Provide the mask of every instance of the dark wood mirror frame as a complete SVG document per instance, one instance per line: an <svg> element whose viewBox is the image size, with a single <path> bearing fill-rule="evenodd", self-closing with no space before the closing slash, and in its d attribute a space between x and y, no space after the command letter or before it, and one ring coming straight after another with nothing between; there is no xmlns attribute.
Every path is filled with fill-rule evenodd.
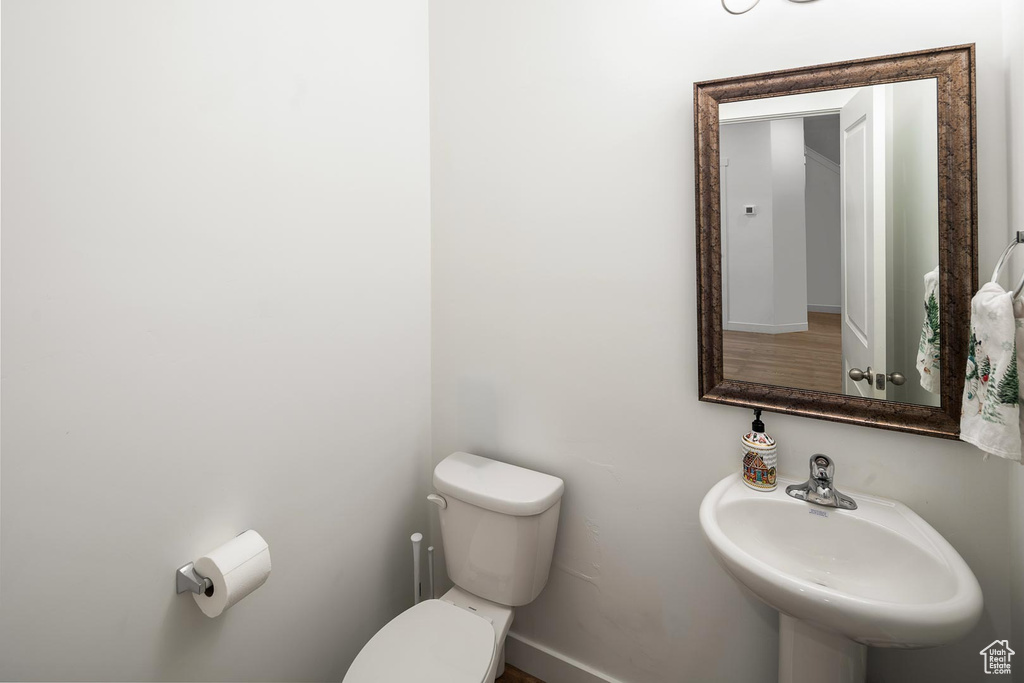
<svg viewBox="0 0 1024 683"><path fill-rule="evenodd" d="M975 73L975 45L951 47L694 83L699 382L700 400L953 439L959 436L961 402L967 355L970 301L978 286ZM941 389L940 408L725 379L723 371L722 281L719 143L719 104L746 100L930 78L937 79L938 111L938 151Z"/></svg>

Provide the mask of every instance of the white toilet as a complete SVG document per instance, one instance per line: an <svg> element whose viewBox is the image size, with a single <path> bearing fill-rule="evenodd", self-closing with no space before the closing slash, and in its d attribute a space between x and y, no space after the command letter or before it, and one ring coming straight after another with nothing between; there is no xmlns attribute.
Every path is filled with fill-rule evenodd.
<svg viewBox="0 0 1024 683"><path fill-rule="evenodd" d="M390 621L364 646L344 678L344 683L483 683L492 681L504 671L504 641L514 616L514 607L531 603L547 584L564 484L559 478L458 451L437 465L432 482L438 493L428 497L438 506L447 571L455 586L439 599L423 601Z"/></svg>

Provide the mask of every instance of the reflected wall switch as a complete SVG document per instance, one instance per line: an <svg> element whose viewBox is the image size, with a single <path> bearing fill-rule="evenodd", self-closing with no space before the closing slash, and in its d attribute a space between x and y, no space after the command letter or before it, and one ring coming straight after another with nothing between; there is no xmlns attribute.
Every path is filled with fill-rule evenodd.
<svg viewBox="0 0 1024 683"><path fill-rule="evenodd" d="M756 205L744 205L744 215L751 216L756 215L757 211Z"/></svg>

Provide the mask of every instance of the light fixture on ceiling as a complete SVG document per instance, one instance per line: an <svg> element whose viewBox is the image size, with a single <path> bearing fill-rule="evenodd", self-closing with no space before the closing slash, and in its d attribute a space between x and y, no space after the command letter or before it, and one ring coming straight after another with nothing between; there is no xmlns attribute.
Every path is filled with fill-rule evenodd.
<svg viewBox="0 0 1024 683"><path fill-rule="evenodd" d="M744 9L738 10L731 9L727 4L726 0L721 0L722 7L730 14L737 15L745 14L754 8L761 0L752 0L752 3ZM790 2L803 3L812 2L816 0L789 0Z"/></svg>

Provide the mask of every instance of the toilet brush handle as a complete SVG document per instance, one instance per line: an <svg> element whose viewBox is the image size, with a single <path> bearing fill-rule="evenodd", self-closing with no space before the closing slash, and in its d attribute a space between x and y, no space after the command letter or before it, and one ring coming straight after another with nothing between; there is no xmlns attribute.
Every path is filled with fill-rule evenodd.
<svg viewBox="0 0 1024 683"><path fill-rule="evenodd" d="M413 568L414 590L414 604L419 604L421 594L420 587L420 565L422 533L414 533L411 537L413 552Z"/></svg>
<svg viewBox="0 0 1024 683"><path fill-rule="evenodd" d="M430 599L436 599L434 575L434 550L433 546L429 546L427 550L428 564L428 592Z"/></svg>

